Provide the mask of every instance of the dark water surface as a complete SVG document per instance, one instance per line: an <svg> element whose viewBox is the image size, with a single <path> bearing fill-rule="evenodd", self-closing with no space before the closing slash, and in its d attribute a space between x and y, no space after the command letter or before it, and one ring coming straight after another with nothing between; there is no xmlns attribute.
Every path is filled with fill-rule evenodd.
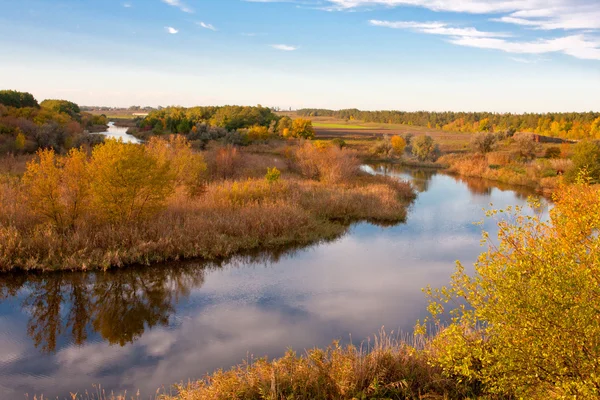
<svg viewBox="0 0 600 400"><path fill-rule="evenodd" d="M51 275L0 275L0 399L23 399L25 393L64 398L71 392L82 392L96 384L115 391L141 392L144 399L153 395L159 387L199 377L217 368L228 368L250 355L280 357L289 346L297 350L330 344L334 338L359 342L374 334L383 326L388 330L411 332L416 320L425 316L426 300L420 289L427 285L438 286L447 284L456 259L471 265L480 251L481 227L472 224L484 218L484 208L524 204L529 193L496 185L482 180L466 180L422 170L402 170L380 165L366 168L412 180L420 193L410 210L405 224L384 228L365 223L354 225L346 235L336 241L276 254L241 257L219 264L188 262L100 273L66 273ZM495 221L484 223L484 229L495 233Z"/></svg>

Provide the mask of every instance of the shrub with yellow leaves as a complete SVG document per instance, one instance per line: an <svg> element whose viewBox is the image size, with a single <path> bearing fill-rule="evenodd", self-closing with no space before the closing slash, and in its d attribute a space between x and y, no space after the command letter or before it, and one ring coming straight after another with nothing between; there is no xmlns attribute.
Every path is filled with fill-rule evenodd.
<svg viewBox="0 0 600 400"><path fill-rule="evenodd" d="M438 324L449 302L458 306L451 310L452 323L441 331L430 350L436 361L447 374L462 380L479 382L487 393L513 396L517 398L598 398L600 394L600 240L600 189L581 180L574 185L560 187L555 194L555 206L550 212L550 221L545 221L539 216L529 215L519 208L488 212L491 215L508 214L511 218L499 223L498 245L490 245L489 250L480 256L473 276L468 275L459 262L450 287L427 291L433 298L429 308Z"/></svg>

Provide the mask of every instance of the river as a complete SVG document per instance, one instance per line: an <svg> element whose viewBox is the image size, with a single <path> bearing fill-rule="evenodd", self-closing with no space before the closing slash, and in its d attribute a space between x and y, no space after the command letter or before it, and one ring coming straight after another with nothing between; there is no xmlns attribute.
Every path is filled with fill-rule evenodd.
<svg viewBox="0 0 600 400"><path fill-rule="evenodd" d="M109 122L107 130L108 131L95 133L96 134L104 135L108 138L116 139L120 139L126 143L140 143L140 141L134 136L127 133L128 127L123 127L115 126L113 122Z"/></svg>
<svg viewBox="0 0 600 400"><path fill-rule="evenodd" d="M369 172L385 173L413 181L420 194L409 211L406 223L391 227L381 227L366 223L355 224L346 235L336 240L301 249L290 249L276 253L242 256L220 263L185 262L99 273L59 273L51 275L12 274L0 276L0 399L23 398L24 393L66 398L70 392L83 392L98 384L109 390L133 394L139 389L144 399L154 395L159 387L200 377L218 368L226 368L252 357L281 356L289 346L299 351L316 346L326 346L335 338L359 343L381 329L411 332L416 320L426 315L426 300L420 288L447 284L457 259L470 266L482 250L480 243L482 226L472 224L485 218L483 208L525 204L529 193L525 190L498 186L487 181L462 179L426 170L407 170L386 166L369 166ZM494 221L487 220L482 227L493 234L496 230Z"/></svg>

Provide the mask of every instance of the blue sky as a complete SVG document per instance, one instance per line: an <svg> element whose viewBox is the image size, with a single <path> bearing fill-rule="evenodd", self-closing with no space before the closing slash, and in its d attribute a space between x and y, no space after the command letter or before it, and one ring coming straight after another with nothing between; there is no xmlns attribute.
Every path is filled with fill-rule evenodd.
<svg viewBox="0 0 600 400"><path fill-rule="evenodd" d="M87 105L179 105L240 104L299 108L306 107L380 109L527 112L600 110L600 0L289 0L0 0L0 87L32 92L37 98L65 98Z"/></svg>

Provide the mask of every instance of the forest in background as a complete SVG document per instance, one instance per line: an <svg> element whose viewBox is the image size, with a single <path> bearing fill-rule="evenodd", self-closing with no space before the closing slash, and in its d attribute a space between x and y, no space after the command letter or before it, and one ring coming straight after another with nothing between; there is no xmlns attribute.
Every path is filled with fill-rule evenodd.
<svg viewBox="0 0 600 400"><path fill-rule="evenodd" d="M366 122L420 126L447 131L471 133L482 132L528 132L543 135L571 139L600 139L600 112L570 113L550 113L540 114L532 113L522 114L479 112L434 112L420 111L416 112L394 111L363 111L356 109L333 110L323 109L302 109L297 111L298 115L305 117L332 117L348 121L358 120Z"/></svg>

